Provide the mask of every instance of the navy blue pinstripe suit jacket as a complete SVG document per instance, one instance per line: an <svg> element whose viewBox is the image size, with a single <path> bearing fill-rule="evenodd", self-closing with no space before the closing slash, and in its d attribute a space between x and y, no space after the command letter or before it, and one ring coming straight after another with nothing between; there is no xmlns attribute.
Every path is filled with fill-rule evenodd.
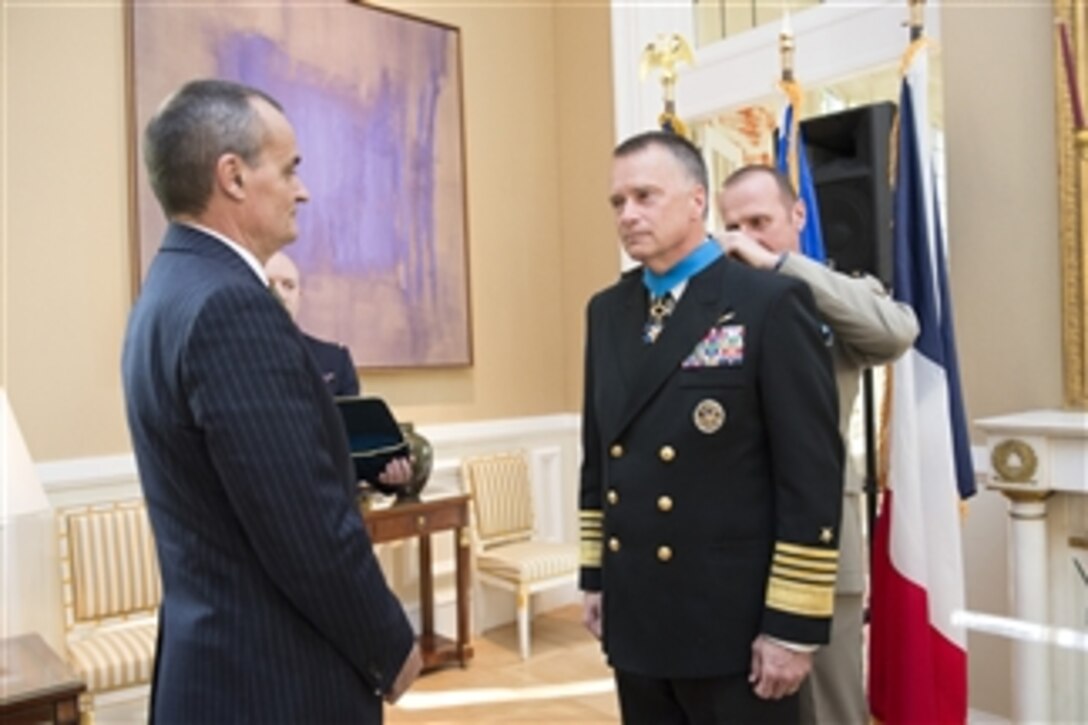
<svg viewBox="0 0 1088 725"><path fill-rule="evenodd" d="M284 309L239 255L222 243L193 228L171 224L129 319L122 362L128 421L142 485L154 531L164 587L151 714L152 721L185 723L296 722L381 722L381 693L390 687L411 646L413 634L400 604L387 587L353 497L355 483L340 418L298 330Z"/></svg>

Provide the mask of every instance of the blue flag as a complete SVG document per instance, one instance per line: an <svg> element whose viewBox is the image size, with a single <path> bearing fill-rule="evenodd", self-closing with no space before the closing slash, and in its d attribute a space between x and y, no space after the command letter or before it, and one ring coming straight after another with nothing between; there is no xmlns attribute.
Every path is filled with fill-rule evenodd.
<svg viewBox="0 0 1088 725"><path fill-rule="evenodd" d="M796 156L798 167L796 175L798 187L795 191L806 206L806 220L800 241L802 254L819 262L826 262L826 256L822 236L819 210L815 188L808 162L802 134L798 127ZM775 151L776 167L789 178L796 178L790 167L790 148L791 130L793 126L793 104L788 104L784 112L783 121L776 135L776 146Z"/></svg>

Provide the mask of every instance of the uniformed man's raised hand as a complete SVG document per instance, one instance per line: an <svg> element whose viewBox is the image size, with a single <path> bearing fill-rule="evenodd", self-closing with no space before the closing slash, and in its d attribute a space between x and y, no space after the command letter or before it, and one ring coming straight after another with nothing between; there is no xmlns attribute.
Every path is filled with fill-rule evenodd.
<svg viewBox="0 0 1088 725"><path fill-rule="evenodd" d="M596 638L600 639L602 632L602 594L599 592L586 592L584 596L583 613L583 624Z"/></svg>
<svg viewBox="0 0 1088 725"><path fill-rule="evenodd" d="M777 264L780 255L762 245L756 240L740 231L726 231L722 232L715 232L712 236L725 253L753 267L764 269L772 269Z"/></svg>
<svg viewBox="0 0 1088 725"><path fill-rule="evenodd" d="M764 699L778 699L796 693L811 669L812 659L812 652L793 650L764 635L759 635L752 644L752 664L749 680L753 685L755 694Z"/></svg>

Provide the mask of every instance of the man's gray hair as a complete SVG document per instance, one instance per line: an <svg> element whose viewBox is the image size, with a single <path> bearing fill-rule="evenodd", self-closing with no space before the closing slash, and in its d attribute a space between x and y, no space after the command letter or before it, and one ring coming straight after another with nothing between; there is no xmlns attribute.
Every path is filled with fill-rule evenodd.
<svg viewBox="0 0 1088 725"><path fill-rule="evenodd" d="M280 104L260 90L229 81L204 79L189 82L165 101L148 124L143 138L143 153L150 184L167 217L171 218L179 214L198 214L204 211L212 193L215 164L224 153L235 153L249 165L257 163L266 130L251 101L258 97L282 112Z"/></svg>
<svg viewBox="0 0 1088 725"><path fill-rule="evenodd" d="M687 139L672 132L655 130L642 133L629 138L616 147L613 153L614 158L626 157L654 145L664 148L679 162L689 178L709 193L708 173L705 162L699 149Z"/></svg>

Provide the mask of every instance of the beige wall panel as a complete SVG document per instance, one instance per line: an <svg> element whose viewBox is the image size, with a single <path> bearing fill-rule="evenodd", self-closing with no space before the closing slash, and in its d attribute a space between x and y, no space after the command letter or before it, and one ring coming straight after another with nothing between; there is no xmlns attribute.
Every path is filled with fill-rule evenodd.
<svg viewBox="0 0 1088 725"><path fill-rule="evenodd" d="M1060 407L1062 400L1057 174L1053 74L1053 17L1049 2L987 6L952 1L942 12L947 144L950 264L966 404L972 419L1038 407Z"/></svg>
<svg viewBox="0 0 1088 725"><path fill-rule="evenodd" d="M1053 16L1049 2L982 4L953 0L942 5L942 40L944 74L951 282L965 402L970 419L1061 404L1060 292L1053 67ZM1006 503L999 494L981 490L964 525L967 606L973 611L1007 614ZM969 634L971 707L1011 717L1009 641L987 635Z"/></svg>
<svg viewBox="0 0 1088 725"><path fill-rule="evenodd" d="M608 197L611 173L611 152L616 142L614 134L609 8L603 3L591 6L574 3L560 4L557 12L557 67L560 188L559 192L562 251L562 328L565 342L564 357L565 411L581 411L584 358L585 308L591 294L617 280L619 265L619 248Z"/></svg>
<svg viewBox="0 0 1088 725"><path fill-rule="evenodd" d="M33 457L37 460L111 453L129 448L120 393L120 349L123 321L129 305L123 45L120 8L90 3L58 4L5 5L7 29L4 65L7 127L5 140L7 276L2 294L8 315L7 383L10 397Z"/></svg>
<svg viewBox="0 0 1088 725"><path fill-rule="evenodd" d="M7 388L8 366L9 308L7 302L7 291L10 287L8 258L10 246L7 221L9 217L8 210L8 197L6 192L8 175L1 156L0 159L0 388ZM7 155L6 147L8 118L7 110L8 104L7 94L0 91L0 154ZM6 69L8 44L7 35L7 12L0 12L0 64L0 78Z"/></svg>

